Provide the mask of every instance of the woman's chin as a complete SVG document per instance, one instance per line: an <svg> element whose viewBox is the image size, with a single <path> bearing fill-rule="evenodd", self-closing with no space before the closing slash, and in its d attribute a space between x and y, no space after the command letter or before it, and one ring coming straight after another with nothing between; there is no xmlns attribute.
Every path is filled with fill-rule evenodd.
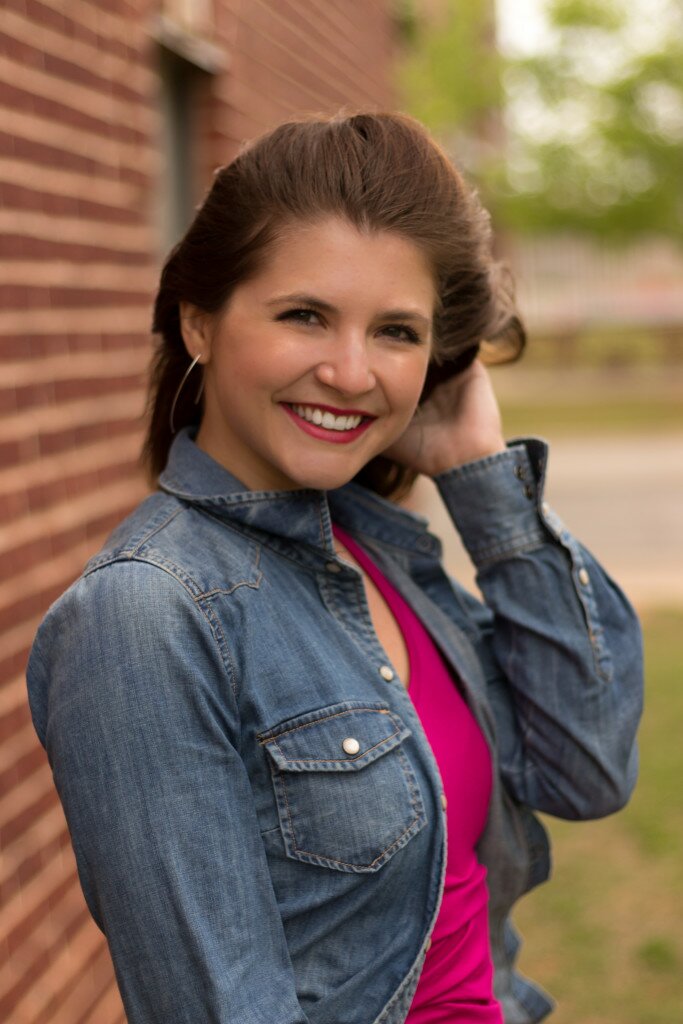
<svg viewBox="0 0 683 1024"><path fill-rule="evenodd" d="M299 467L293 479L294 484L297 488L320 490L333 490L341 487L350 482L367 462L360 462L344 467L313 467L307 468L303 466Z"/></svg>

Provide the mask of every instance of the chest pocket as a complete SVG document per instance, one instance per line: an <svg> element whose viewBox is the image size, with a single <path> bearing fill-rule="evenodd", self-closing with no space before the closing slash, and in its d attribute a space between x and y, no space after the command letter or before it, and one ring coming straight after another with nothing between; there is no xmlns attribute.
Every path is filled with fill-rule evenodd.
<svg viewBox="0 0 683 1024"><path fill-rule="evenodd" d="M381 702L343 702L289 720L259 737L268 754L286 854L293 859L346 872L376 872L427 823L418 783L401 744L411 734L400 718Z"/></svg>

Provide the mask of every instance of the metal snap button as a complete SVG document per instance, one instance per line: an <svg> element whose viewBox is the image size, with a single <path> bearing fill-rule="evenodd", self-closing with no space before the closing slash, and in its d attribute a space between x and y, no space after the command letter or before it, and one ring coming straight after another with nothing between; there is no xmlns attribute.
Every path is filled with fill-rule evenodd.
<svg viewBox="0 0 683 1024"><path fill-rule="evenodd" d="M379 672L383 679L387 681L392 681L395 675L392 669L387 665L383 665L379 667Z"/></svg>
<svg viewBox="0 0 683 1024"><path fill-rule="evenodd" d="M447 799L444 793L441 793L440 798L442 809L445 811L447 808Z"/></svg>
<svg viewBox="0 0 683 1024"><path fill-rule="evenodd" d="M579 570L578 576L580 583L584 586L588 585L590 581L590 577L588 572L584 567Z"/></svg>
<svg viewBox="0 0 683 1024"><path fill-rule="evenodd" d="M360 750L360 743L356 738L348 737L342 741L342 747L345 753L349 755L356 755Z"/></svg>
<svg viewBox="0 0 683 1024"><path fill-rule="evenodd" d="M334 562L328 562L325 567L327 572L332 573L338 573L342 571L341 566Z"/></svg>

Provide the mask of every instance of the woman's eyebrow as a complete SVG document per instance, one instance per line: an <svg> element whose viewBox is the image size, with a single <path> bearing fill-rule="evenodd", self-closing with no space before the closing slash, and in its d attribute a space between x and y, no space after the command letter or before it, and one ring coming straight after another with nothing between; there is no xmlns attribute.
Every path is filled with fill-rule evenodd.
<svg viewBox="0 0 683 1024"><path fill-rule="evenodd" d="M279 296L266 302L267 307L288 303L297 303L318 309L325 313L336 314L340 312L336 306L314 296L302 293L293 293ZM377 319L408 320L420 323L426 327L431 327L432 319L415 310L397 308L382 311L377 315Z"/></svg>
<svg viewBox="0 0 683 1024"><path fill-rule="evenodd" d="M398 308L383 311L379 314L379 318L383 319L398 320L411 320L421 324L428 328L432 326L432 318L425 315L415 310L403 309Z"/></svg>
<svg viewBox="0 0 683 1024"><path fill-rule="evenodd" d="M340 311L335 306L323 300L307 294L301 293L291 293L278 296L266 302L266 306L273 306L285 303L298 303L303 305L312 306L324 312L337 313Z"/></svg>

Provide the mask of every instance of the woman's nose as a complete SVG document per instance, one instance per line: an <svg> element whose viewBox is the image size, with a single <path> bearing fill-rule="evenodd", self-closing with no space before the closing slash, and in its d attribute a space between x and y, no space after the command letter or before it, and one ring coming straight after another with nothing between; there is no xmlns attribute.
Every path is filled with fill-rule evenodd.
<svg viewBox="0 0 683 1024"><path fill-rule="evenodd" d="M344 336L338 335L334 340L324 360L316 366L316 377L323 383L346 395L359 395L372 390L376 383L376 377L371 365L371 354L366 338L355 333Z"/></svg>

